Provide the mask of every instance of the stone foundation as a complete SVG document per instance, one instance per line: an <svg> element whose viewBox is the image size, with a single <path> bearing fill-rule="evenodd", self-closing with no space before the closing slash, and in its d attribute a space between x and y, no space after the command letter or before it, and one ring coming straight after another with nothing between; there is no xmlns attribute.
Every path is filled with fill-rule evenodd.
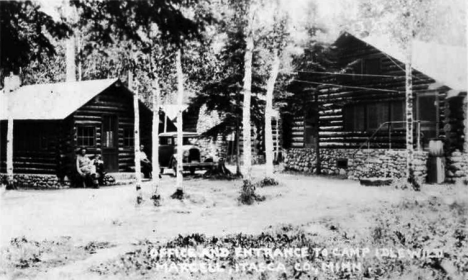
<svg viewBox="0 0 468 280"><path fill-rule="evenodd" d="M14 174L14 183L15 187L23 189L65 189L71 187L71 183L66 176L64 181L60 182L59 178L55 175L49 174ZM107 182L106 186L125 185L125 184L134 183L132 179L134 175L132 174L129 175L124 173L115 173L120 175L118 176L114 174L107 174L106 177L119 177L112 182ZM0 183L6 183L7 175L3 173L0 173Z"/></svg>
<svg viewBox="0 0 468 280"><path fill-rule="evenodd" d="M40 189L61 189L70 187L70 182L66 179L62 184L56 175L40 174L14 174L14 182L15 186L19 188ZM0 174L1 182L5 182L6 178L6 174Z"/></svg>
<svg viewBox="0 0 468 280"><path fill-rule="evenodd" d="M449 182L454 182L468 177L468 153L463 153L457 150L452 153L446 157L446 180Z"/></svg>
<svg viewBox="0 0 468 280"><path fill-rule="evenodd" d="M321 173L327 175L346 175L347 178L356 180L360 178L382 177L387 178L400 178L406 175L406 150L392 150L376 149L357 151L354 149L321 149L320 153L321 161ZM285 158L285 169L309 173L316 173L316 154L314 149L307 149L291 149L287 151ZM414 152L414 163L415 176L424 183L427 175L427 152Z"/></svg>

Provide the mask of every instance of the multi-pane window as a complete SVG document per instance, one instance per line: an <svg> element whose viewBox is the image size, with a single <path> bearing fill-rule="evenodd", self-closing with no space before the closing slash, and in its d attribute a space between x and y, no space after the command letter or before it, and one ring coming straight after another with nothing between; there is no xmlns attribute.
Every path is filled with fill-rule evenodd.
<svg viewBox="0 0 468 280"><path fill-rule="evenodd" d="M124 147L133 147L134 145L134 132L132 127L125 127L123 131L123 141Z"/></svg>
<svg viewBox="0 0 468 280"><path fill-rule="evenodd" d="M96 142L96 131L95 127L78 127L77 130L77 145L80 146L86 146L90 147L91 146L95 146Z"/></svg>

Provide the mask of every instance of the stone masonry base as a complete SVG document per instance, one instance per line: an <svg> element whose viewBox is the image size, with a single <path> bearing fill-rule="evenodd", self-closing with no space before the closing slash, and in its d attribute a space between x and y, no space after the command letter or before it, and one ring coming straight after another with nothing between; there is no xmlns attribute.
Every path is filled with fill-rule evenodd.
<svg viewBox="0 0 468 280"><path fill-rule="evenodd" d="M394 178L401 178L405 176L406 172L406 150L396 150L376 149L357 151L354 149L321 149L320 151L321 167L322 174L329 175L345 175L350 179L369 178L373 177ZM285 159L285 169L309 173L316 173L316 154L314 149L302 148L304 149L289 149L286 154ZM421 152L419 151L414 153L414 159L413 163L416 177L424 183L427 173L427 160L428 156L427 152Z"/></svg>

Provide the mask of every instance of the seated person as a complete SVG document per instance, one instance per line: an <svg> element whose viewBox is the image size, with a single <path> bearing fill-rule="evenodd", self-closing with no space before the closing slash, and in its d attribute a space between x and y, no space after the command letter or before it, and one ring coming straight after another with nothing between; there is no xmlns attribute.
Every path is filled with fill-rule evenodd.
<svg viewBox="0 0 468 280"><path fill-rule="evenodd" d="M94 187L98 187L98 183L96 173L96 166L93 165L93 163L86 154L87 151L86 148L81 148L79 153L77 156L76 165L77 171L81 178L83 183L83 187L86 187L86 182L91 182Z"/></svg>
<svg viewBox="0 0 468 280"><path fill-rule="evenodd" d="M144 175L144 178L152 178L152 165L144 151L144 145L141 145L140 148L140 157L141 167L141 171Z"/></svg>
<svg viewBox="0 0 468 280"><path fill-rule="evenodd" d="M104 163L101 157L101 155L97 154L96 153L93 163L96 169L97 177L99 184L100 185L104 185L104 177L106 173L104 170Z"/></svg>

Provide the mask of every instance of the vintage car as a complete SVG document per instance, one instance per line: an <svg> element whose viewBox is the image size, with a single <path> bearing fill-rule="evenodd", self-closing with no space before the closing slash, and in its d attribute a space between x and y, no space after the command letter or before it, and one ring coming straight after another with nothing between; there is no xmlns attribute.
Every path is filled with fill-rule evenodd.
<svg viewBox="0 0 468 280"><path fill-rule="evenodd" d="M200 146L197 146L199 135L194 132L183 132L183 163L182 163L184 171L190 171L191 174L194 174L196 170L211 169L215 164L212 158L201 158ZM169 168L173 170L175 175L177 170L177 132L167 132L159 134L159 161L161 174L164 174L164 169Z"/></svg>

